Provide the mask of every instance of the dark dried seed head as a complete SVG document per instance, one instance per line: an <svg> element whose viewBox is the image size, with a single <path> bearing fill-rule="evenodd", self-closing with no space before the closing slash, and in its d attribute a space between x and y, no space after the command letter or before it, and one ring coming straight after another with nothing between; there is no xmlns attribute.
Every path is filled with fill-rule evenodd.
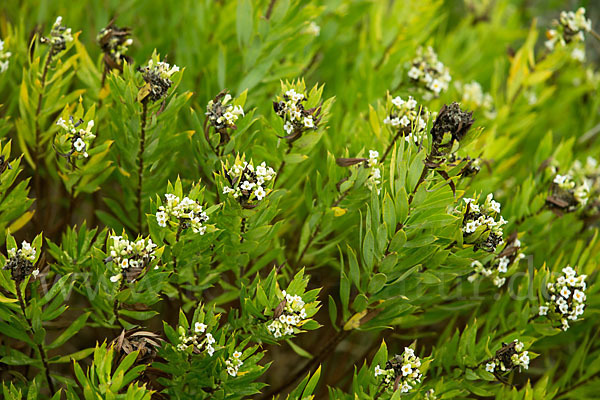
<svg viewBox="0 0 600 400"><path fill-rule="evenodd" d="M454 102L449 105L444 105L440 111L435 121L431 130L431 134L434 142L438 144L442 142L446 133L451 133L453 141L460 141L467 133L473 124L475 119L472 118L473 112L468 112L461 110L460 105Z"/></svg>

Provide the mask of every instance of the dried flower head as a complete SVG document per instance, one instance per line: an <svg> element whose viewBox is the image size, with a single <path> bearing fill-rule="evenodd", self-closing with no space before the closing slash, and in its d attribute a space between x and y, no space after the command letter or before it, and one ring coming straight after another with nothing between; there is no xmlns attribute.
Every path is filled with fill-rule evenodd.
<svg viewBox="0 0 600 400"><path fill-rule="evenodd" d="M375 368L374 373L375 377L383 376L383 383L389 388L393 381L393 391L400 389L401 393L407 393L421 382L423 374L420 371L421 363L421 359L416 356L412 348L405 347L404 351L401 355L397 355L386 363L385 370L378 365Z"/></svg>
<svg viewBox="0 0 600 400"><path fill-rule="evenodd" d="M121 334L110 343L120 355L121 360L131 353L135 351L139 352L138 356L136 360L136 364L148 364L154 361L157 357L159 348L164 341L159 335L152 332L140 330L142 328L127 330L122 330Z"/></svg>
<svg viewBox="0 0 600 400"><path fill-rule="evenodd" d="M71 32L71 28L67 28L62 25L62 18L60 15L56 20L52 27L50 34L50 38L44 37L42 36L40 39L41 43L48 44L50 45L50 56L58 55L57 54L66 49L66 44L73 41L72 33Z"/></svg>
<svg viewBox="0 0 600 400"><path fill-rule="evenodd" d="M417 55L411 62L411 66L408 72L408 76L414 83L428 91L427 95L425 96L426 100L433 96L437 97L442 92L448 89L451 78L449 70L439 59L432 47L429 46L425 48L421 47L417 48Z"/></svg>
<svg viewBox="0 0 600 400"><path fill-rule="evenodd" d="M393 130L402 135L407 142L411 142L418 143L420 135L425 131L430 114L426 107L419 106L415 99L409 96L407 100L402 99L399 95L391 99L391 107L386 117L383 121L385 125L390 126Z"/></svg>
<svg viewBox="0 0 600 400"><path fill-rule="evenodd" d="M503 231L502 226L507 223L500 214L500 204L493 199L493 194L489 193L483 205L478 204L478 199L468 198L463 198L465 205L456 211L463 216L462 230L465 243L473 244L475 250L480 249L490 252L495 251L497 246L503 244Z"/></svg>
<svg viewBox="0 0 600 400"><path fill-rule="evenodd" d="M563 330L567 330L570 326L569 321L576 321L580 315L584 312L586 297L585 293L587 286L585 280L587 275L577 275L577 273L572 267L568 266L562 269L564 275L559 277L555 282L548 282L547 288L550 298L539 309L539 315L547 317L550 321L560 323Z"/></svg>
<svg viewBox="0 0 600 400"><path fill-rule="evenodd" d="M155 258L155 249L157 245L153 243L150 238L145 239L140 237L134 241L129 241L126 237L113 235L109 237L108 251L109 257L105 259L105 263L112 266L111 271L112 274L110 280L115 283L120 281L125 277L127 282L132 282L139 277Z"/></svg>
<svg viewBox="0 0 600 400"><path fill-rule="evenodd" d="M283 119L284 123L284 128L286 135L282 137L287 139L290 144L301 137L303 133L309 130L317 130L321 117L321 107L316 107L306 110L304 104L308 97L303 93L297 93L295 89L289 89L273 103L273 108L277 115Z"/></svg>
<svg viewBox="0 0 600 400"><path fill-rule="evenodd" d="M30 275L36 278L39 273L39 269L35 268L34 264L36 260L36 250L28 241L23 241L20 249L16 248L10 248L7 250L8 258L3 269L5 270L9 270L11 274L11 279L18 283L19 283L26 279Z"/></svg>
<svg viewBox="0 0 600 400"><path fill-rule="evenodd" d="M501 348L495 352L496 353L492 359L488 360L485 366L486 371L493 373L500 380L504 381L503 376L517 368L521 371L521 369L528 369L530 361L528 351L524 351L524 344L516 339L509 344L503 343Z"/></svg>
<svg viewBox="0 0 600 400"><path fill-rule="evenodd" d="M460 142L470 129L474 122L472 116L473 112L469 112L463 111L458 103L454 102L449 105L444 105L438 114L433 124L431 131L432 138L437 149L446 147L450 149L455 142Z"/></svg>
<svg viewBox="0 0 600 400"><path fill-rule="evenodd" d="M554 50L557 44L561 47L571 46L571 57L576 60L580 61L584 61L585 57L585 47L584 45L585 37L584 33L592 30L591 20L585 17L586 9L582 7L575 12L569 11L562 11L558 20L552 20L553 28L546 31L547 41L544 43L549 50Z"/></svg>
<svg viewBox="0 0 600 400"><path fill-rule="evenodd" d="M264 162L255 168L252 161L248 162L244 161L237 156L232 168L228 168L224 165L224 174L229 184L223 188L223 194L228 194L234 197L243 207L252 208L260 201L264 199L271 190L269 187L273 184L276 174L276 172Z"/></svg>
<svg viewBox="0 0 600 400"><path fill-rule="evenodd" d="M133 352L137 351L138 355L132 366L143 365L147 367L136 376L135 381L145 385L150 389L159 391L165 388L158 380L159 377L166 378L171 376L149 365L154 362L164 362L165 360L159 356L159 349L163 346L164 340L157 334L149 331L145 331L140 328L136 328L128 330L122 330L121 334L110 343L116 352L117 357L114 364L121 364L126 357Z"/></svg>
<svg viewBox="0 0 600 400"><path fill-rule="evenodd" d="M6 51L4 47L6 43L2 40L0 40L0 73L4 73L8 68L9 64L9 58L11 57L12 53L8 51Z"/></svg>
<svg viewBox="0 0 600 400"><path fill-rule="evenodd" d="M274 312L272 321L267 325L267 329L275 338L279 338L285 335L291 335L295 333L294 328L299 328L306 322L307 316L305 307L305 303L301 297L297 295L288 294L285 290L282 293L283 297L280 303Z"/></svg>
<svg viewBox="0 0 600 400"><path fill-rule="evenodd" d="M514 265L518 264L518 262L526 256L522 253L520 251L521 244L514 234L514 237L508 240L500 254L494 256L489 260L484 263L480 261L476 260L472 262L473 272L469 275L468 279L471 283L482 276L491 280L495 286L499 287L503 286L506 280L506 275L509 269Z"/></svg>
<svg viewBox="0 0 600 400"><path fill-rule="evenodd" d="M88 157L88 151L95 136L92 132L94 125L94 120L90 120L86 123L81 117L77 120L71 115L67 121L61 117L55 124L62 128L55 139L55 149L59 155L68 159L72 163L71 158L80 159Z"/></svg>
<svg viewBox="0 0 600 400"><path fill-rule="evenodd" d="M140 90L138 94L138 101L143 102L149 100L155 102L160 100L166 96L168 91L172 84L171 77L181 69L175 65L172 66L166 62L158 61L158 58L151 58L148 62L147 66L139 68L143 78L146 83Z"/></svg>
<svg viewBox="0 0 600 400"><path fill-rule="evenodd" d="M103 28L98 34L96 38L104 55L103 60L107 69L110 70L117 70L122 71L123 67L123 62L131 63L132 61L131 57L127 56L126 54L133 41L130 37L132 31L128 28L120 28L110 23L107 27Z"/></svg>

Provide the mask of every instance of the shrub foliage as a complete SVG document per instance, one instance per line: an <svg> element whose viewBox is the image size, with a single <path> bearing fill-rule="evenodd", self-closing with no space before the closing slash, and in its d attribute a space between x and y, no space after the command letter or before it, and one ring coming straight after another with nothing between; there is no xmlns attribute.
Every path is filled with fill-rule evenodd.
<svg viewBox="0 0 600 400"><path fill-rule="evenodd" d="M0 259L0 375L4 399L232 399L236 398L341 399L578 399L597 398L600 364L598 271L600 206L598 37L592 22L599 8L556 10L543 0L449 1L292 0L47 2L4 0L0 10Z"/></svg>

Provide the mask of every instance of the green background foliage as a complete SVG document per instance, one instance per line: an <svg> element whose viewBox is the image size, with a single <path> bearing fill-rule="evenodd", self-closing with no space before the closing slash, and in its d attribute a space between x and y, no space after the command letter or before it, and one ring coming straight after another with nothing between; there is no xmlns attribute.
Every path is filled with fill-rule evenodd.
<svg viewBox="0 0 600 400"><path fill-rule="evenodd" d="M177 3L154 0L57 1L3 0L0 6L0 38L11 53L9 69L0 75L0 152L11 164L0 176L0 241L8 250L25 239L37 247L39 276L15 284L7 270L0 273L0 376L4 398L131 399L261 398L320 399L423 398L430 388L442 399L488 398L509 399L598 399L600 364L598 270L599 257L598 220L576 212L557 215L546 206L553 176L547 166L566 172L574 161L600 156L598 41L588 35L585 62L573 61L565 49L544 49L544 32L561 10L584 6L593 23L600 20L600 10L593 1L464 0L316 0L181 0ZM483 160L478 175L462 177L462 164L437 168L425 165L433 144L426 134L420 146L400 139L383 123L394 96L413 97L433 112L463 96L455 82L477 82L491 95L494 114L472 105L476 124L456 154ZM473 260L489 260L492 256L463 242L462 218L452 210L465 204L461 198L490 194L502 204L505 238L517 234L527 258L509 268L506 284L499 288L486 279L469 282ZM569 264L588 277L586 313L565 332L536 315L548 281ZM271 192L252 209L223 194L227 171L239 154L258 165L264 161L279 173ZM108 266L110 236L116 233L132 239L149 236L157 245L156 258L134 282L113 283ZM322 107L318 127L290 145L284 138L284 124L272 105L292 86L308 95L307 107ZM382 390L373 370L411 345L423 360L424 381L409 394ZM72 115L95 120L95 138L88 157L71 166L55 152L56 120ZM432 46L453 77L449 89L430 101L408 79L409 64L420 46ZM159 226L155 215L168 193L191 197L206 207L209 227L204 235ZM220 138L213 132L205 140L205 105L225 88L245 111L225 147L215 150ZM118 26L131 28L133 43L128 54L133 60L120 71L106 73L95 35L113 19ZM164 100L144 103L137 100L144 81L137 68L156 56L180 67ZM529 370L513 371L505 385L479 365L514 338L524 342L532 360ZM266 328L282 303L284 290L306 302L307 320L290 335L275 339ZM369 150L389 150L376 191L367 189L368 167L336 165L336 158L369 157ZM48 47L39 43L59 14L75 38L44 70ZM197 322L205 324L215 340L215 356L176 347ZM245 362L235 378L226 373L226 362L239 349Z"/></svg>

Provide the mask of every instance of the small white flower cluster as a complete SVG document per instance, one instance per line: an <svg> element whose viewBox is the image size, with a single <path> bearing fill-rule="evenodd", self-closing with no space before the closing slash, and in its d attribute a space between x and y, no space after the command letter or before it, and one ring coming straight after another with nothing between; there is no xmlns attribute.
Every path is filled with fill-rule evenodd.
<svg viewBox="0 0 600 400"><path fill-rule="evenodd" d="M449 70L439 59L432 47L428 46L425 50L421 46L417 50L417 56L412 60L410 69L408 72L408 77L425 88L436 96L447 89L451 80Z"/></svg>
<svg viewBox="0 0 600 400"><path fill-rule="evenodd" d="M177 350L184 351L192 345L196 351L200 352L204 349L211 357L214 353L215 349L213 345L215 343L215 339L211 333L205 333L207 326L205 323L195 322L193 331L190 335L183 326L179 327L180 338L179 336L180 342L177 346Z"/></svg>
<svg viewBox="0 0 600 400"><path fill-rule="evenodd" d="M81 118L76 123L72 115L67 122L61 116L56 123L59 126L64 130L64 135L66 135L66 142L70 141L71 147L67 155L70 156L74 155L78 157L88 158L87 150L88 150L92 140L96 137L91 131L94 126L94 121L92 120L88 121L85 129L80 128L84 122Z"/></svg>
<svg viewBox="0 0 600 400"><path fill-rule="evenodd" d="M159 206L156 215L158 225L162 227L167 227L167 223L173 218L177 220L177 224L181 229L185 229L191 227L194 233L198 233L204 235L207 227L203 224L209 220L208 215L203 210L202 205L186 196L182 199L172 193L168 193L164 195L166 201L164 205Z"/></svg>
<svg viewBox="0 0 600 400"><path fill-rule="evenodd" d="M155 259L155 248L158 246L149 239L140 238L134 242L120 236L111 236L109 240L113 243L109 246L109 253L110 257L108 260L113 262L116 267L116 274L110 277L111 282L115 283L119 281L123 278L123 274L132 269L142 269Z"/></svg>
<svg viewBox="0 0 600 400"><path fill-rule="evenodd" d="M550 300L546 301L545 305L540 306L539 311L539 316L547 316L550 320L560 321L562 325L562 329L565 331L570 327L569 320L576 321L584 312L586 298L585 291L587 286L585 281L586 275L578 275L572 267L568 266L562 269L564 276L560 276L555 283L548 282L547 287L550 294Z"/></svg>
<svg viewBox="0 0 600 400"><path fill-rule="evenodd" d="M473 82L463 84L460 82L456 82L455 85L458 91L462 93L461 104L468 109L481 109L483 112L486 118L491 119L495 117L496 113L494 109L493 97L488 93L484 92L482 86L477 81L471 81Z"/></svg>
<svg viewBox="0 0 600 400"><path fill-rule="evenodd" d="M580 175L577 170L572 169L565 175L558 174L554 177L553 182L554 187L553 194L565 202L567 210L570 211L574 211L579 208L586 206L590 198L590 193L591 189L590 184L593 184L593 180L588 180L585 175ZM575 179L573 176L574 172L579 174Z"/></svg>
<svg viewBox="0 0 600 400"><path fill-rule="evenodd" d="M227 371L229 375L234 377L237 376L239 369L243 364L243 362L241 359L242 353L238 351L234 351L233 355L227 359L225 363L226 365Z"/></svg>
<svg viewBox="0 0 600 400"><path fill-rule="evenodd" d="M168 62L159 61L155 63L153 59L149 59L148 63L146 68L152 71L158 75L163 79L170 79L174 73L179 72L180 68L176 65L171 66Z"/></svg>
<svg viewBox="0 0 600 400"><path fill-rule="evenodd" d="M465 238L473 235L477 240L476 247L484 249L488 251L494 251L498 245L503 244L503 230L502 226L508 222L500 215L501 204L493 199L493 194L487 194L485 203L480 206L474 198L465 198L463 199L466 204L463 214L464 214L462 231ZM495 219L499 216L498 220Z"/></svg>
<svg viewBox="0 0 600 400"><path fill-rule="evenodd" d="M524 351L524 344L516 339L512 343L503 345L502 349L498 350L494 358L490 361L486 363L485 370L491 373L506 373L518 367L520 372L521 368L528 369L530 360L529 358L528 351Z"/></svg>
<svg viewBox="0 0 600 400"><path fill-rule="evenodd" d="M502 275L507 273L509 267L525 257L525 254L519 252L521 245L520 240L516 239L511 243L507 244L501 254L485 264L485 265L479 261L477 259L470 264L473 269L473 273L467 278L469 282L473 282L481 276L491 279L495 286L500 287L504 285L506 281L506 277Z"/></svg>
<svg viewBox="0 0 600 400"><path fill-rule="evenodd" d="M36 254L36 248L32 247L30 243L24 240L21 245L21 249L14 248L8 249L8 256L11 258L15 257L19 257L32 262L35 260Z"/></svg>
<svg viewBox="0 0 600 400"><path fill-rule="evenodd" d="M56 20L52 27L50 34L50 39L43 37L40 39L42 43L49 43L51 47L51 51L52 55L55 55L62 51L66 49L66 43L74 41L73 40L71 28L67 28L62 25L62 18L60 15Z"/></svg>
<svg viewBox="0 0 600 400"><path fill-rule="evenodd" d="M407 142L413 141L414 143L418 143L419 135L425 130L430 113L425 107L417 107L417 102L413 97L409 96L407 100L403 100L400 96L396 96L391 101L393 106L388 115L383 121L384 124L396 129L404 131L404 137Z"/></svg>
<svg viewBox="0 0 600 400"><path fill-rule="evenodd" d="M23 241L20 249L16 248L7 249L8 259L3 269L10 270L12 279L18 282L24 280L27 276L32 275L35 279L39 273L39 269L33 267L33 263L36 257L36 250L28 241Z"/></svg>
<svg viewBox="0 0 600 400"><path fill-rule="evenodd" d="M5 44L3 40L0 40L0 73L1 73L5 72L8 68L9 64L9 58L11 57L12 53L4 50L4 44Z"/></svg>
<svg viewBox="0 0 600 400"><path fill-rule="evenodd" d="M294 327L300 327L307 316L304 301L299 295L289 295L285 290L282 292L284 299L281 301L286 303L281 314L270 323L267 327L268 331L276 338L280 338L284 335L292 335L294 332Z"/></svg>
<svg viewBox="0 0 600 400"><path fill-rule="evenodd" d="M313 21L311 21L305 29L305 32L310 35L317 37L320 35L321 28L318 24Z"/></svg>
<svg viewBox="0 0 600 400"><path fill-rule="evenodd" d="M600 201L600 165L596 159L590 156L588 156L584 165L579 159L574 162L568 174L573 177L579 184L574 190L575 199L583 206L587 205L589 200L595 199L596 201Z"/></svg>
<svg viewBox="0 0 600 400"><path fill-rule="evenodd" d="M369 158L366 165L370 168L370 175L365 184L371 190L376 189L379 194L381 189L377 187L381 182L381 171L378 165L379 152L373 150L369 150Z"/></svg>
<svg viewBox="0 0 600 400"><path fill-rule="evenodd" d="M237 120L245 115L242 107L238 105L228 104L231 101L232 97L228 92L222 95L218 95L215 99L209 101L207 105L207 110L205 114L208 117L211 124L215 129L220 130L226 128L230 128L235 129Z"/></svg>
<svg viewBox="0 0 600 400"><path fill-rule="evenodd" d="M148 89L147 97L152 101L157 101L165 97L172 83L171 79L172 75L181 69L175 65L172 66L165 62L155 60L151 58L146 66L140 69L142 73L143 78L147 85ZM142 100L146 100L145 96Z"/></svg>
<svg viewBox="0 0 600 400"><path fill-rule="evenodd" d="M557 43L562 47L564 47L573 42L574 46L571 52L571 57L576 60L581 61L585 61L585 48L584 44L585 38L584 32L590 32L592 28L591 20L585 17L586 9L582 7L575 12L569 11L562 11L558 20L553 21L554 29L547 30L546 35L548 40L544 43L549 50L553 50Z"/></svg>
<svg viewBox="0 0 600 400"><path fill-rule="evenodd" d="M290 139L296 139L305 131L311 129L317 129L318 120L313 114L315 110L305 110L303 103L307 99L304 93L298 93L293 89L288 89L283 96L283 101L274 102L274 110L284 121L284 129Z"/></svg>
<svg viewBox="0 0 600 400"><path fill-rule="evenodd" d="M375 377L382 376L386 385L393 383L398 377L399 379L398 383L401 393L408 393L417 384L421 382L422 376L419 368L421 367L421 359L415 355L412 348L405 347L402 355L396 355L394 358L387 362L384 369L379 365L375 366L374 373Z"/></svg>
<svg viewBox="0 0 600 400"><path fill-rule="evenodd" d="M276 173L271 167L267 166L263 161L258 167L254 167L252 161L248 162L237 159L235 163L227 172L227 177L231 186L225 186L223 189L223 194L230 194L236 199L242 203L248 203L254 200L260 201L265 198L270 190L265 186L274 180Z"/></svg>

